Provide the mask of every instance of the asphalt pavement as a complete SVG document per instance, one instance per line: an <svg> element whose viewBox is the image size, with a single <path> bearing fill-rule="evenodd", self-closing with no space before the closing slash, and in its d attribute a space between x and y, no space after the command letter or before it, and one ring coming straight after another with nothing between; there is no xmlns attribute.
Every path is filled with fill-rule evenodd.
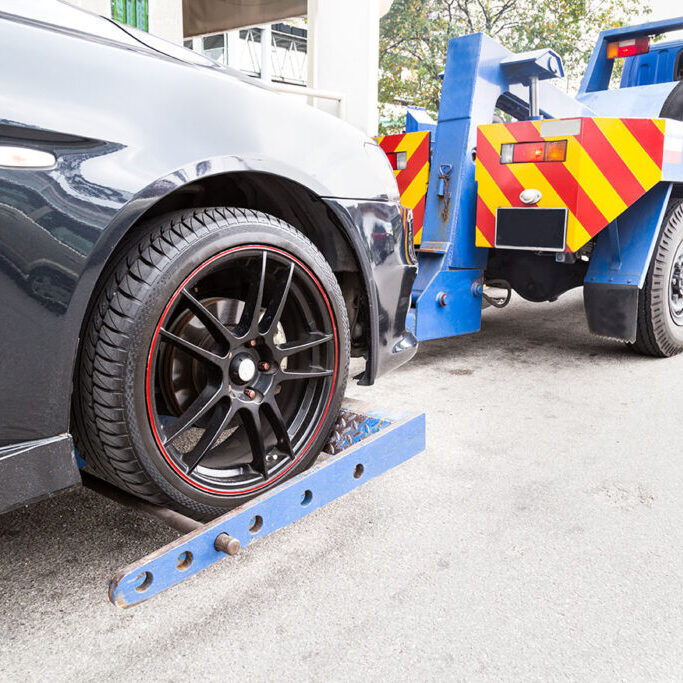
<svg viewBox="0 0 683 683"><path fill-rule="evenodd" d="M683 458L680 410L683 358L656 360L636 356L618 342L591 337L584 322L580 291L551 304L529 304L515 299L506 311L485 310L482 334L423 344L415 360L370 388L350 387L349 396L427 414L427 451L378 479L146 603L123 612L107 601L107 582L116 570L175 538L175 532L84 489L0 516L0 681L375 680L681 680L683 673Z"/></svg>

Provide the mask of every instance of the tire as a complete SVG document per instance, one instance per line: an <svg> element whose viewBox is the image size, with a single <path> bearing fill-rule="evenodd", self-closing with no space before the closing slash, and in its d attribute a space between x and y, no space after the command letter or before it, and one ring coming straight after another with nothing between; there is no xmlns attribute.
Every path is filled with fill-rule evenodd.
<svg viewBox="0 0 683 683"><path fill-rule="evenodd" d="M202 519L215 518L309 467L325 444L339 414L348 374L349 326L343 297L333 272L318 249L292 226L264 213L227 208L185 210L153 220L114 268L90 313L80 353L73 410L75 438L79 451L95 474L144 499Z"/></svg>
<svg viewBox="0 0 683 683"><path fill-rule="evenodd" d="M669 357L683 352L683 200L675 200L671 204L664 218L659 238L653 255L644 286L639 294L636 341L630 346L641 354L657 357Z"/></svg>
<svg viewBox="0 0 683 683"><path fill-rule="evenodd" d="M660 117L683 121L683 81L680 81L671 91L663 105L660 113Z"/></svg>

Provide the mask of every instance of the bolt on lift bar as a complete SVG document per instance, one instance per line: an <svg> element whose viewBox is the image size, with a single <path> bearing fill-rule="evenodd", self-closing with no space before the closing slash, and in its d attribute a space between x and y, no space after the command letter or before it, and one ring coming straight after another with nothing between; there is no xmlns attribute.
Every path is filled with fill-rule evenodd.
<svg viewBox="0 0 683 683"><path fill-rule="evenodd" d="M92 477L86 480L86 485L118 502L161 520L185 535L116 573L109 586L109 598L114 605L126 608L142 602L240 550L251 542L281 529L425 450L425 413L409 415L371 409L368 405L345 399L341 417L325 450L332 455L323 454L314 467L244 505L204 525L173 511L144 502Z"/></svg>

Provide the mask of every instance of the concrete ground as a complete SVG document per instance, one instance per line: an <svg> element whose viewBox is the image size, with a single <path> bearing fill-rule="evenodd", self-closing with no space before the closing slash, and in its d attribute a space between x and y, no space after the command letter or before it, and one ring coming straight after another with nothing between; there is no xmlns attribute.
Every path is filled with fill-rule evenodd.
<svg viewBox="0 0 683 683"><path fill-rule="evenodd" d="M349 394L367 400L427 412L428 451L310 516L139 607L124 612L108 604L105 588L114 571L174 538L174 532L83 489L0 518L0 680L428 680L477 679L680 680L683 675L683 455L678 403L683 359L655 360L635 356L618 343L588 335L578 292L554 304L533 305L517 301L506 311L487 310L481 335L422 344L417 359L370 389L351 387Z"/></svg>

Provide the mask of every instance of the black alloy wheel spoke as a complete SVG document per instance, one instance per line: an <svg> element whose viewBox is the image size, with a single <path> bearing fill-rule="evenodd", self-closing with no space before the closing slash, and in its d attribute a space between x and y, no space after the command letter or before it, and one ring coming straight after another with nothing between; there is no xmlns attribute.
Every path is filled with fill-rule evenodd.
<svg viewBox="0 0 683 683"><path fill-rule="evenodd" d="M164 436L162 441L165 445L171 442L194 425L198 421L209 413L216 405L222 396L221 392L207 385L205 388L173 423L168 427L164 429Z"/></svg>
<svg viewBox="0 0 683 683"><path fill-rule="evenodd" d="M312 332L308 338L296 341L289 342L276 346L276 355L282 358L286 358L300 352L308 350L329 342L334 339L333 334L325 334L318 332Z"/></svg>
<svg viewBox="0 0 683 683"><path fill-rule="evenodd" d="M285 276L278 283L275 296L273 296L266 310L261 323L261 331L264 336L269 337L275 334L277 326L280 321L288 296L294 271L294 263L290 263Z"/></svg>
<svg viewBox="0 0 683 683"><path fill-rule="evenodd" d="M229 425L236 413L233 402L229 408L220 407L214 411L208 425L201 437L196 444L182 459L185 465L187 473L192 473L216 442Z"/></svg>
<svg viewBox="0 0 683 683"><path fill-rule="evenodd" d="M277 440L278 449L290 456L294 455L290 437L286 425L285 421L278 405L273 397L268 401L263 403L263 410L266 417L272 428Z"/></svg>
<svg viewBox="0 0 683 683"><path fill-rule="evenodd" d="M224 340L232 347L236 342L235 337L229 329L203 304L198 300L184 287L182 294L187 302L189 309L200 321L211 334L215 338Z"/></svg>
<svg viewBox="0 0 683 683"><path fill-rule="evenodd" d="M278 382L293 380L307 380L331 376L335 372L331 369L318 368L313 366L308 370L302 370L280 371L278 374Z"/></svg>
<svg viewBox="0 0 683 683"><path fill-rule="evenodd" d="M187 340L172 333L164 328L161 328L159 331L164 340L196 359L196 360L203 361L219 366L223 358Z"/></svg>
<svg viewBox="0 0 683 683"><path fill-rule="evenodd" d="M237 335L238 339L251 338L257 335L262 304L266 276L267 258L267 252L263 251L262 254L260 271L257 284L252 282L241 318L237 328Z"/></svg>
<svg viewBox="0 0 683 683"><path fill-rule="evenodd" d="M258 406L255 405L250 408L243 408L240 412L245 430L249 441L253 457L251 465L253 469L261 474L267 479L268 475L268 470L266 460L266 454L265 443L261 419Z"/></svg>

